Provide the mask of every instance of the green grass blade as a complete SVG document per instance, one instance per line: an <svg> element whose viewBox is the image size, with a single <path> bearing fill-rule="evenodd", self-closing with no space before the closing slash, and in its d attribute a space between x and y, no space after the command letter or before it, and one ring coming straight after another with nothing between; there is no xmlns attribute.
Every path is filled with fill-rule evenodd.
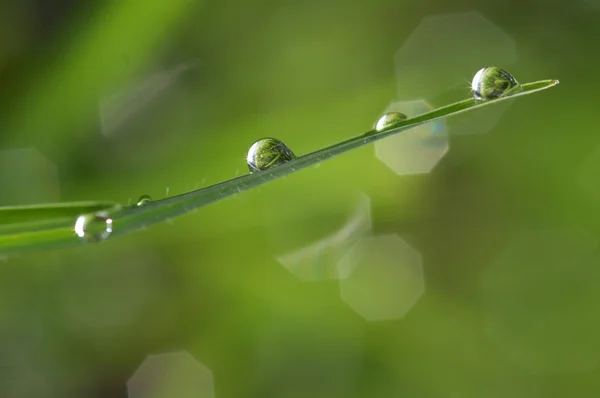
<svg viewBox="0 0 600 398"><path fill-rule="evenodd" d="M128 81L128 77L135 76L153 59L157 50L177 31L177 27L192 7L198 7L202 2L190 0L149 1L143 0L101 2L94 16L74 34L66 35L61 52L64 56L57 57L46 70L40 71L39 81L21 98L16 100L15 111L10 113L7 130L20 132L12 139L21 139L24 135L44 148L60 145L63 152L73 148L65 146L76 145L77 140L60 139L68 132L89 120L89 105L97 104L99 92ZM62 90L68 90L68 95L64 96Z"/></svg>
<svg viewBox="0 0 600 398"><path fill-rule="evenodd" d="M85 243L74 234L73 227L76 217L84 213L92 213L102 210L113 220L113 233L111 237L122 235L192 212L211 203L219 201L284 176L381 139L438 119L444 118L543 90L558 85L558 80L545 80L521 85L521 90L491 101L477 101L472 98L451 104L405 120L384 131L371 131L297 158L287 163L259 173L242 176L212 186L156 201L139 207L135 205L122 207L113 203L89 202L80 202L34 206L6 207L0 209L0 253L7 253L73 246Z"/></svg>
<svg viewBox="0 0 600 398"><path fill-rule="evenodd" d="M8 227L15 224L33 222L38 222L45 219L70 218L76 217L81 214L90 213L113 207L116 203L106 202L71 202L69 203L64 203L18 206L0 207L0 228Z"/></svg>
<svg viewBox="0 0 600 398"><path fill-rule="evenodd" d="M0 207L0 235L9 235L26 232L36 232L44 230L59 228L69 223L82 214L94 213L100 211L115 210L120 207L118 204L110 202L72 202L66 203Z"/></svg>

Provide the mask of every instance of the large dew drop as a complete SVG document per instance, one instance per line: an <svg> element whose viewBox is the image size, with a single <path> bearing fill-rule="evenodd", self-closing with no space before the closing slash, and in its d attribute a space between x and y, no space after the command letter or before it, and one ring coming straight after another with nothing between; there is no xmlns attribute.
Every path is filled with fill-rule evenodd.
<svg viewBox="0 0 600 398"><path fill-rule="evenodd" d="M142 206L148 204L152 202L152 198L148 195L143 195L141 196L140 196L137 202L137 206Z"/></svg>
<svg viewBox="0 0 600 398"><path fill-rule="evenodd" d="M407 117L405 114L398 112L390 112L383 115L377 122L374 126L374 129L379 132L391 127L396 124L407 119Z"/></svg>
<svg viewBox="0 0 600 398"><path fill-rule="evenodd" d="M477 72L473 78L471 87L474 98L478 100L488 100L495 99L514 91L520 87L520 85L512 75L506 71L497 67L485 67Z"/></svg>
<svg viewBox="0 0 600 398"><path fill-rule="evenodd" d="M292 151L282 142L273 138L264 138L255 142L250 148L247 155L247 162L250 172L263 171L275 166L283 164L295 158L296 157Z"/></svg>
<svg viewBox="0 0 600 398"><path fill-rule="evenodd" d="M108 238L111 234L113 230L113 220L102 213L97 213L93 214L80 215L75 222L74 231L77 236L88 243L92 243L102 241Z"/></svg>

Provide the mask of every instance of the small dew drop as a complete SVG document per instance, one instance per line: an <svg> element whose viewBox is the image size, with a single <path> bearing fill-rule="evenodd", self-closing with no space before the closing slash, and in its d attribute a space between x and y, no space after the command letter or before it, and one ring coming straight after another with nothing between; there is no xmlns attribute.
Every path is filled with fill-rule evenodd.
<svg viewBox="0 0 600 398"><path fill-rule="evenodd" d="M102 213L98 213L94 214L88 214L79 216L76 221L74 227L74 231L77 236L89 243L93 243L105 240L110 236L113 230L113 220Z"/></svg>
<svg viewBox="0 0 600 398"><path fill-rule="evenodd" d="M375 131L382 131L386 129L391 127L396 124L407 119L407 117L405 114L398 112L390 112L383 115L377 122L374 126Z"/></svg>
<svg viewBox="0 0 600 398"><path fill-rule="evenodd" d="M250 173L267 170L275 166L283 164L297 157L293 153L283 142L273 138L264 138L255 142L250 148L247 155L247 163L249 167Z"/></svg>
<svg viewBox="0 0 600 398"><path fill-rule="evenodd" d="M142 206L152 202L152 198L148 195L144 195L140 196L137 202L137 206Z"/></svg>
<svg viewBox="0 0 600 398"><path fill-rule="evenodd" d="M478 100L489 100L498 98L520 88L520 85L512 75L503 69L496 67L485 67L478 71L473 78L471 88L474 98Z"/></svg>

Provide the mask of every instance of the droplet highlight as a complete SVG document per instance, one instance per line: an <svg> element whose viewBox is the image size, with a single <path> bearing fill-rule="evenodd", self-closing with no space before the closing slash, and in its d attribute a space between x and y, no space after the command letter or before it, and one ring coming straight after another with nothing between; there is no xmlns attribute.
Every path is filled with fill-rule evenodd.
<svg viewBox="0 0 600 398"><path fill-rule="evenodd" d="M88 214L79 216L76 221L74 227L74 231L77 236L88 243L93 243L105 240L112 234L113 228L113 220L104 214L102 213L96 213L94 214Z"/></svg>
<svg viewBox="0 0 600 398"><path fill-rule="evenodd" d="M263 171L285 163L296 158L295 154L281 141L273 138L264 138L255 142L250 148L247 155L247 162L250 172Z"/></svg>
<svg viewBox="0 0 600 398"><path fill-rule="evenodd" d="M471 87L474 98L478 100L489 100L498 98L512 92L520 87L520 85L512 75L503 69L496 67L485 67L478 71L475 75L472 81Z"/></svg>
<svg viewBox="0 0 600 398"><path fill-rule="evenodd" d="M148 204L152 202L152 198L148 195L143 195L141 196L140 196L137 202L137 206L142 206Z"/></svg>
<svg viewBox="0 0 600 398"><path fill-rule="evenodd" d="M408 118L405 114L398 112L390 112L383 115L377 122L374 126L374 129L379 132L389 128L398 123L407 119Z"/></svg>

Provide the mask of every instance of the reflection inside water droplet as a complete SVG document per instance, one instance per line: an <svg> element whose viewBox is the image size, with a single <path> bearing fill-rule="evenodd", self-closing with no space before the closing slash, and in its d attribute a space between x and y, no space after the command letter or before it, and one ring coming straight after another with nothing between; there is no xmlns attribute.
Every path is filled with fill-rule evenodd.
<svg viewBox="0 0 600 398"><path fill-rule="evenodd" d="M296 157L292 151L282 142L273 138L264 138L255 142L250 148L247 155L247 162L250 172L263 171L275 166L283 164L295 158Z"/></svg>
<svg viewBox="0 0 600 398"><path fill-rule="evenodd" d="M144 195L140 196L137 202L137 206L141 206L152 202L152 198L148 195Z"/></svg>
<svg viewBox="0 0 600 398"><path fill-rule="evenodd" d="M474 98L478 100L489 100L498 98L520 88L520 85L512 75L503 69L496 67L485 67L478 71L475 75L472 81L471 87Z"/></svg>
<svg viewBox="0 0 600 398"><path fill-rule="evenodd" d="M95 214L88 214L79 216L75 222L74 231L78 237L87 242L92 243L102 241L108 238L113 231L112 227L113 223L112 219L101 213L97 213Z"/></svg>
<svg viewBox="0 0 600 398"><path fill-rule="evenodd" d="M377 131L381 131L386 129L390 127L399 122L406 120L407 116L405 114L398 112L390 112L383 115L377 122L373 128Z"/></svg>

